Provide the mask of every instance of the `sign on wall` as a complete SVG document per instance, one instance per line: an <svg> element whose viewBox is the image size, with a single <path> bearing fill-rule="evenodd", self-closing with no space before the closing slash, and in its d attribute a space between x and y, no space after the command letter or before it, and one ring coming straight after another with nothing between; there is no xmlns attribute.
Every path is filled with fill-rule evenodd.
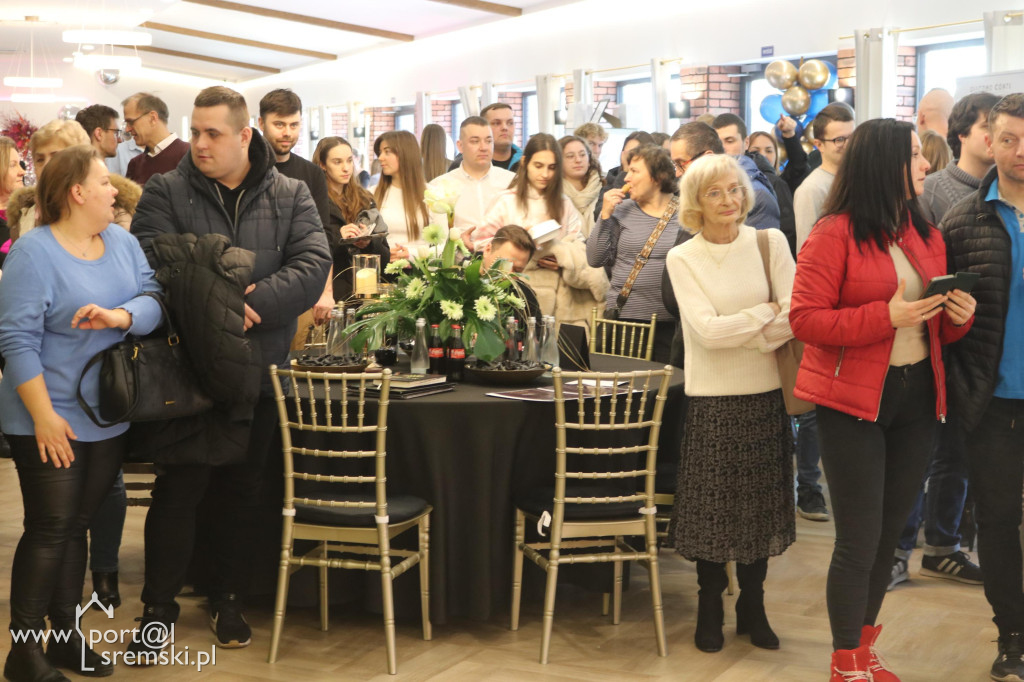
<svg viewBox="0 0 1024 682"><path fill-rule="evenodd" d="M1024 92L1024 70L1016 70L961 78L957 78L957 90L954 96L957 100L972 93L985 91L1000 97L1017 92Z"/></svg>

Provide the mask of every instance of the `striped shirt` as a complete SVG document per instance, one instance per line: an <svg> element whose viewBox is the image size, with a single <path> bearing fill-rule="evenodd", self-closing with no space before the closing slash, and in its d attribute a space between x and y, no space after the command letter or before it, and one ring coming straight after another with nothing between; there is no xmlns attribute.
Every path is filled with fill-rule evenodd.
<svg viewBox="0 0 1024 682"><path fill-rule="evenodd" d="M642 211L634 200L628 199L617 205L610 219L597 221L587 241L588 262L593 267L604 267L609 270L610 288L607 295L606 307L613 307L639 255L659 221L660 216L652 216ZM678 215L674 215L669 221L635 282L620 316L624 319L649 320L652 314L658 314L658 322L675 320L662 303L661 286L666 256L675 243L681 228L678 222Z"/></svg>

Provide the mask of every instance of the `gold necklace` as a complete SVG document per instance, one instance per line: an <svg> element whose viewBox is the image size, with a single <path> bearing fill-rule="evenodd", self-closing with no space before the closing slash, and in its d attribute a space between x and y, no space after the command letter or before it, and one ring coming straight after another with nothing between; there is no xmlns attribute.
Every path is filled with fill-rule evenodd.
<svg viewBox="0 0 1024 682"><path fill-rule="evenodd" d="M738 237L732 239L728 244L729 245L720 259L716 259L712 253L708 245L708 241L702 233L700 236L706 252L710 259L715 263L716 267L720 268L725 259L731 250L731 247Z"/></svg>
<svg viewBox="0 0 1024 682"><path fill-rule="evenodd" d="M72 248L75 254L80 253L81 258L86 258L90 247L93 242L95 235L89 236L85 247L83 248L76 244L69 236L65 234L62 228L56 228L63 241L67 242Z"/></svg>

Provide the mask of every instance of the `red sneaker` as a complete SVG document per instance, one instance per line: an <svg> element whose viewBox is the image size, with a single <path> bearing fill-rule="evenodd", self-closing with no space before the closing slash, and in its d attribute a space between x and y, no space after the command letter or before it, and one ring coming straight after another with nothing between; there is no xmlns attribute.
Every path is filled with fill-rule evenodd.
<svg viewBox="0 0 1024 682"><path fill-rule="evenodd" d="M862 646L856 649L846 650L837 650L833 652L831 662L831 671L830 682L873 682L869 667L871 660L871 654L867 646Z"/></svg>
<svg viewBox="0 0 1024 682"><path fill-rule="evenodd" d="M867 648L870 653L870 661L869 668L874 682L900 682L899 678L892 672L888 668L886 663L875 646L875 644L881 632L882 626L874 626L865 625L862 629L860 644L862 648Z"/></svg>

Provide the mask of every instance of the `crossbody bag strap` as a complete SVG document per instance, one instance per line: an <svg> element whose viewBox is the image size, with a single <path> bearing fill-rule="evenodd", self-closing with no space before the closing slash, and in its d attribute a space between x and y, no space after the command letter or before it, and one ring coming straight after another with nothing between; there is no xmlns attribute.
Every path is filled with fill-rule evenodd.
<svg viewBox="0 0 1024 682"><path fill-rule="evenodd" d="M625 304L640 272L648 260L653 250L669 222L678 209L678 199L673 195L666 210L655 227L642 250L637 256L632 269L616 300L616 308L621 311Z"/></svg>
<svg viewBox="0 0 1024 682"><path fill-rule="evenodd" d="M765 274L769 290L769 301L775 301L772 279L770 269L770 248L768 240L768 233L764 230L757 230L756 235L758 248L760 253Z"/></svg>

